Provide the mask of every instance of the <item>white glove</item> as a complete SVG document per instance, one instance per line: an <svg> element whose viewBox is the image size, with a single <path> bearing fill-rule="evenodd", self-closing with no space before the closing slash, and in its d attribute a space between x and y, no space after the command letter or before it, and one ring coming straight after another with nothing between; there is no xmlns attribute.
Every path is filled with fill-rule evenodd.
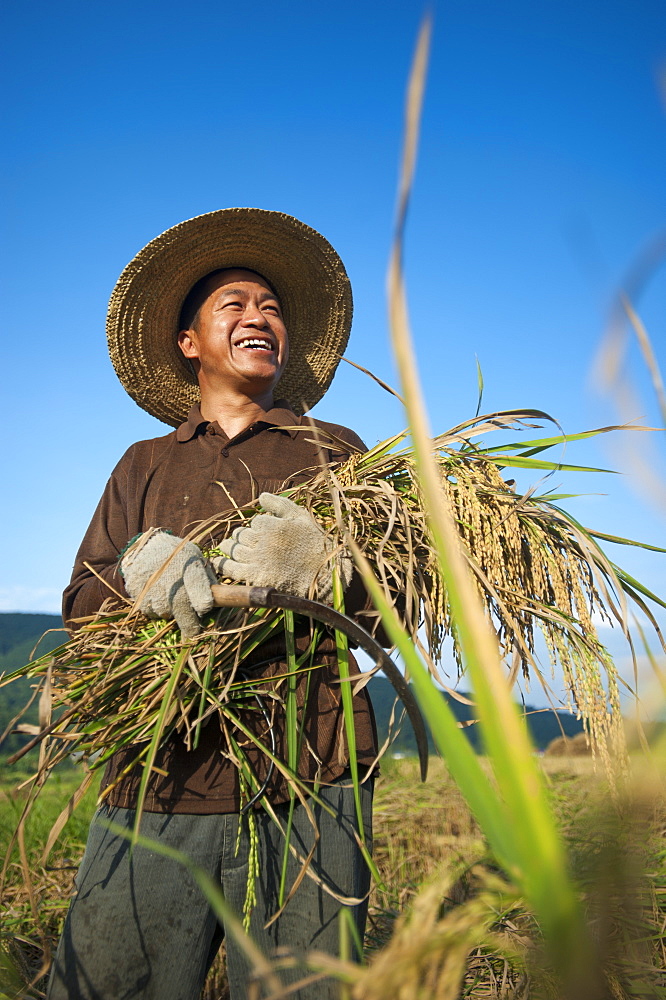
<svg viewBox="0 0 666 1000"><path fill-rule="evenodd" d="M207 613L214 605L210 586L218 581L201 551L193 542L183 540L164 531L159 530L141 535L127 550L121 558L119 566L129 596L135 599L141 594L151 576L168 562L164 569L146 592L139 607L146 616L153 618L175 619L184 638L196 636L202 629L198 616ZM172 559L168 559L178 546L182 546Z"/></svg>
<svg viewBox="0 0 666 1000"><path fill-rule="evenodd" d="M270 513L254 515L249 524L235 529L230 537L224 540L218 547L226 558L217 558L213 564L221 574L234 580L256 586L269 587L301 597L309 597L314 584L317 600L330 603L332 599L332 564L330 556L335 546L308 511L287 498L263 492L259 497L259 503ZM348 587L353 571L353 561L344 549L335 556L343 587Z"/></svg>

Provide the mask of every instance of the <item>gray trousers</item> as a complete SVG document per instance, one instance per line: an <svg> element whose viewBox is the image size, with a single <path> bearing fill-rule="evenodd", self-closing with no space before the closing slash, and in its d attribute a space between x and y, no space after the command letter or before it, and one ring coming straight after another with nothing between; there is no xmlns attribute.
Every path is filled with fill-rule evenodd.
<svg viewBox="0 0 666 1000"><path fill-rule="evenodd" d="M52 1000L197 1000L224 933L199 887L183 865L143 847L136 847L130 857L129 842L105 829L98 821L107 819L131 829L135 811L102 806L93 819L76 886L54 962L47 997ZM342 905L309 877L304 878L279 918L267 930L264 925L276 911L285 839L263 810L258 810L259 872L250 935L269 958L278 947L299 953L314 949L337 955L339 943L339 915ZM247 825L237 814L197 815L143 813L140 833L185 853L220 884L227 902L240 915L246 894L249 844ZM353 792L348 778L320 791L321 797L333 808L334 816L311 802L320 833L313 860L313 870L338 893L358 898L367 896L371 877L354 837L356 826ZM246 998L249 966L243 952L229 935L226 942L228 975L232 1000ZM292 842L304 856L311 849L315 833L302 805L295 806ZM298 1000L332 1000L339 995L337 984L328 978L298 990ZM371 778L360 787L366 837L371 836L372 784ZM350 909L362 941L367 910L367 902ZM301 865L290 856L287 872L287 888L293 884ZM292 982L306 974L302 969L280 972L283 982ZM289 806L277 806L276 810L285 823Z"/></svg>

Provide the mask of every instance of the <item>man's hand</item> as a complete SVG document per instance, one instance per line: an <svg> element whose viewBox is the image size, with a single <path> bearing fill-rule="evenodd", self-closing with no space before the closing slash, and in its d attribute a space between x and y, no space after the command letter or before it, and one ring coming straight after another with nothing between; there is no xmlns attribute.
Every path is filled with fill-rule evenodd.
<svg viewBox="0 0 666 1000"><path fill-rule="evenodd" d="M231 536L223 541L219 548L226 558L215 559L215 566L223 576L255 586L270 587L302 597L309 597L314 584L317 598L321 601L330 603L332 599L332 564L330 558L334 546L309 512L289 499L268 493L261 493L259 502L268 513L254 515L249 524L235 529ZM344 549L335 559L339 569L343 587L347 587L352 577L353 561Z"/></svg>
<svg viewBox="0 0 666 1000"><path fill-rule="evenodd" d="M199 617L212 609L214 603L210 587L217 582L213 572L196 545L163 531L152 531L143 534L129 547L120 560L119 567L129 596L136 600L154 573L164 567L144 595L139 606L141 611L147 616L153 618L175 619L184 638L190 638L202 632Z"/></svg>

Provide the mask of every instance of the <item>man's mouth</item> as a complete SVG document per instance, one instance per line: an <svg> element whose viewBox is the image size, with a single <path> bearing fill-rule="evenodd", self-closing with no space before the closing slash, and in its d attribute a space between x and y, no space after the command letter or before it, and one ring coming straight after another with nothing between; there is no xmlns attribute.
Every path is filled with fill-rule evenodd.
<svg viewBox="0 0 666 1000"><path fill-rule="evenodd" d="M273 345L269 339L265 338L251 337L253 338L246 338L238 342L234 346L245 349L273 351L274 349Z"/></svg>

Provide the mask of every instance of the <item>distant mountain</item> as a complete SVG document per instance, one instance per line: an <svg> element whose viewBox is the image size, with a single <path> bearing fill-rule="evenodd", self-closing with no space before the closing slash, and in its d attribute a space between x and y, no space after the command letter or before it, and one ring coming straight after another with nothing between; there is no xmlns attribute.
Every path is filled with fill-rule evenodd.
<svg viewBox="0 0 666 1000"><path fill-rule="evenodd" d="M61 616L45 614L0 613L0 675L8 673L65 642L68 634L62 630ZM582 724L571 713L548 710L535 710L526 705L524 712L537 749L545 749L552 739L563 734L571 737L582 730ZM394 698L393 688L385 677L373 677L368 686L375 711L380 744L386 739ZM32 691L32 682L21 679L0 690L0 734L4 731L11 720L27 702ZM406 717L392 747L392 752L416 754L416 744L410 722ZM440 694L448 701L457 719L462 722L475 718L475 710L444 693ZM9 735L0 750L0 758L12 753L26 742L27 736ZM464 730L475 749L479 749L478 726L472 725ZM37 723L37 707L35 704L23 721Z"/></svg>
<svg viewBox="0 0 666 1000"><path fill-rule="evenodd" d="M52 629L62 630L63 624L60 615L50 614L16 613L0 613L0 672L15 669L30 660L34 647L40 642L35 655L39 656L67 640L67 634L63 631L47 635L43 634Z"/></svg>
<svg viewBox="0 0 666 1000"><path fill-rule="evenodd" d="M583 731L582 722L569 712L537 709L528 705L520 707L524 714L535 745L537 749L544 750L553 739L563 734L571 736ZM386 678L376 676L368 683L368 689L375 711L380 742L386 738L395 696L394 689ZM405 716L399 733L392 745L390 752L398 753L416 754L416 742L409 718ZM456 718L463 723L476 718L475 708L464 704L444 692L440 692L440 696L446 699ZM474 749L480 750L479 726L473 724L463 729ZM432 737L428 733L430 749L434 752ZM400 705L396 710L396 719L400 717ZM432 696L437 697L435 688ZM461 692L465 698L471 697Z"/></svg>
<svg viewBox="0 0 666 1000"><path fill-rule="evenodd" d="M59 615L22 613L0 613L0 677L7 674L60 645L67 640L67 633L62 631L62 620ZM33 690L33 682L26 679L20 679L0 690L0 735L4 732L9 723L27 703ZM27 742L29 737L9 734L0 749L0 758L13 753ZM36 724L38 720L37 706L33 705L21 722Z"/></svg>

